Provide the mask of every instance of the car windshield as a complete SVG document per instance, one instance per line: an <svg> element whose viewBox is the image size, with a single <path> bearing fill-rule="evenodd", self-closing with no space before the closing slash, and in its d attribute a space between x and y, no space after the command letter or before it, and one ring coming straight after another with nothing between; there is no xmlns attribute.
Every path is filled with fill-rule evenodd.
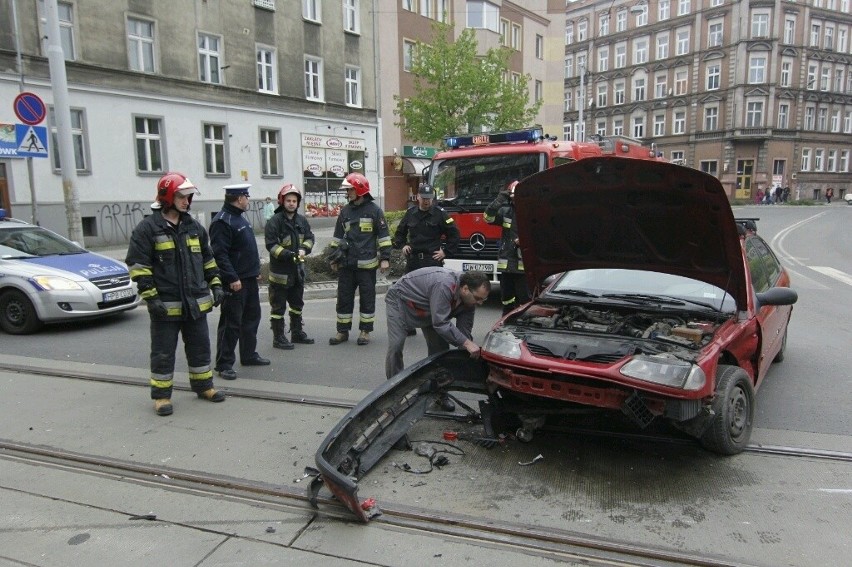
<svg viewBox="0 0 852 567"><path fill-rule="evenodd" d="M38 257L57 255L79 254L86 251L72 242L54 233L36 226L23 226L0 230L0 258L15 258Z"/></svg>
<svg viewBox="0 0 852 567"><path fill-rule="evenodd" d="M589 297L611 299L633 303L652 303L665 306L676 305L681 302L690 306L705 307L724 312L734 312L736 308L734 299L722 289L704 282L681 276L650 271L619 269L587 269L566 272L557 281L553 287L548 290L549 295L575 298L580 297Z"/></svg>
<svg viewBox="0 0 852 567"><path fill-rule="evenodd" d="M438 160L433 163L431 169L432 183L443 199L452 199L452 204L461 207L488 206L499 192L505 190L510 182L522 179L539 171L545 167L546 157L542 152L529 153L486 155Z"/></svg>

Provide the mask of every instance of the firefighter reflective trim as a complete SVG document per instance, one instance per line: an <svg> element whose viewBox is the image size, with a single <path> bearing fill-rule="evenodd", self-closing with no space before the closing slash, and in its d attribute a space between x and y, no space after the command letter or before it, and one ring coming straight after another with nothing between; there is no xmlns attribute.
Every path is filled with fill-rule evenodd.
<svg viewBox="0 0 852 567"><path fill-rule="evenodd" d="M155 237L155 242L154 247L155 251L173 250L176 246L170 235L161 235Z"/></svg>
<svg viewBox="0 0 852 567"><path fill-rule="evenodd" d="M506 259L499 259L497 265L497 269L500 270L504 270L507 268L508 264L508 260Z"/></svg>
<svg viewBox="0 0 852 567"><path fill-rule="evenodd" d="M286 248L280 244L276 244L270 251L270 253L273 257L277 258L288 248Z"/></svg>
<svg viewBox="0 0 852 567"><path fill-rule="evenodd" d="M129 274L132 279L148 276L152 276L153 272L150 266L138 264L135 264L129 268Z"/></svg>
<svg viewBox="0 0 852 567"><path fill-rule="evenodd" d="M188 247L191 253L201 253L201 246L200 239L196 236L190 236L188 235L186 239Z"/></svg>
<svg viewBox="0 0 852 567"><path fill-rule="evenodd" d="M270 272L268 278L269 283L273 283L282 285L286 286L289 280L289 276L286 274L279 274Z"/></svg>
<svg viewBox="0 0 852 567"><path fill-rule="evenodd" d="M199 308L199 310L203 313L207 312L212 311L214 302L213 298L212 293L207 296L203 298L198 298L197 301Z"/></svg>
<svg viewBox="0 0 852 567"><path fill-rule="evenodd" d="M445 224L449 225L454 223L454 219L451 217L447 217L445 220Z"/></svg>
<svg viewBox="0 0 852 567"><path fill-rule="evenodd" d="M153 388L164 389L168 389L172 388L173 384L173 375L152 375L150 379L150 386Z"/></svg>
<svg viewBox="0 0 852 567"><path fill-rule="evenodd" d="M217 286L222 286L221 279L217 276L215 276L209 283L210 288Z"/></svg>
<svg viewBox="0 0 852 567"><path fill-rule="evenodd" d="M379 260L378 256L370 259L364 260L357 260L357 268L362 269L376 269L379 265Z"/></svg>
<svg viewBox="0 0 852 567"><path fill-rule="evenodd" d="M155 288L151 288L139 294L142 299L148 299L159 296L158 295L158 290Z"/></svg>
<svg viewBox="0 0 852 567"><path fill-rule="evenodd" d="M190 381L205 380L212 379L213 373L209 366L203 367L189 367L189 375Z"/></svg>
<svg viewBox="0 0 852 567"><path fill-rule="evenodd" d="M493 215L483 214L483 219L484 219L486 223L491 223L495 220L496 216Z"/></svg>
<svg viewBox="0 0 852 567"><path fill-rule="evenodd" d="M513 304L516 302L516 298L514 297L512 297L502 301L502 305L504 305L504 306Z"/></svg>
<svg viewBox="0 0 852 567"><path fill-rule="evenodd" d="M360 324L361 323L374 323L375 321L375 313L361 313L359 317Z"/></svg>
<svg viewBox="0 0 852 567"><path fill-rule="evenodd" d="M503 229L511 229L512 223L512 219L510 218L504 217L504 219L502 225Z"/></svg>
<svg viewBox="0 0 852 567"><path fill-rule="evenodd" d="M379 238L377 242L378 242L378 247L379 249L392 246L392 240L390 236L384 236L386 237Z"/></svg>
<svg viewBox="0 0 852 567"><path fill-rule="evenodd" d="M369 233L373 232L373 217L361 217L358 221L359 231L362 233Z"/></svg>
<svg viewBox="0 0 852 567"><path fill-rule="evenodd" d="M336 316L336 320L338 324L348 325L352 323L353 318L352 314L345 314L338 313Z"/></svg>
<svg viewBox="0 0 852 567"><path fill-rule="evenodd" d="M520 271L524 271L524 266L523 261L519 259L518 261L517 268Z"/></svg>
<svg viewBox="0 0 852 567"><path fill-rule="evenodd" d="M306 250L308 252L310 252L313 248L314 244L313 240L309 239L304 239L304 235L300 235L300 239L302 239L300 246Z"/></svg>
<svg viewBox="0 0 852 567"><path fill-rule="evenodd" d="M163 302L167 310L167 316L174 317L178 317L182 315L182 302L178 301L179 302Z"/></svg>
<svg viewBox="0 0 852 567"><path fill-rule="evenodd" d="M290 308L289 306L288 311L291 315L301 316L302 312L301 310L298 310L291 307Z"/></svg>
<svg viewBox="0 0 852 567"><path fill-rule="evenodd" d="M335 248L339 247L340 243L344 240L340 238L332 238L332 239L328 245Z"/></svg>
<svg viewBox="0 0 852 567"><path fill-rule="evenodd" d="M216 265L215 259L211 259L202 266L205 271L218 268L217 267L217 263Z"/></svg>
<svg viewBox="0 0 852 567"><path fill-rule="evenodd" d="M272 313L270 316L270 319L273 320L281 320L285 317L283 315L279 314Z"/></svg>

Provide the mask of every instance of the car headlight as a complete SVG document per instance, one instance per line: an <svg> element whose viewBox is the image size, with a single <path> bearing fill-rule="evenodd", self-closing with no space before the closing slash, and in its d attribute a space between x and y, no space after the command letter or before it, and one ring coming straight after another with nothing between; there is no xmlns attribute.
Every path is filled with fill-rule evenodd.
<svg viewBox="0 0 852 567"><path fill-rule="evenodd" d="M650 356L636 355L619 370L625 376L644 381L687 390L699 390L706 384L706 377L703 371L699 366L676 358L663 355L656 355Z"/></svg>
<svg viewBox="0 0 852 567"><path fill-rule="evenodd" d="M513 333L506 331L492 331L486 337L483 349L492 354L506 358L517 359L521 358L521 351L520 347L522 340L516 337Z"/></svg>
<svg viewBox="0 0 852 567"><path fill-rule="evenodd" d="M42 275L44 276L36 276L32 278L33 283L40 287L42 291L47 290L56 291L65 290L82 290L83 288L77 283L69 279L58 276Z"/></svg>

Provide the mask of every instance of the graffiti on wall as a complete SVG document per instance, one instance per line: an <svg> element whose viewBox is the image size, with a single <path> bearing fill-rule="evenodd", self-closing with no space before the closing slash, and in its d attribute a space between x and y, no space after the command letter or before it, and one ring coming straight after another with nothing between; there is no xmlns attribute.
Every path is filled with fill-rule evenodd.
<svg viewBox="0 0 852 567"><path fill-rule="evenodd" d="M146 214L150 214L149 203L144 205L138 202L132 203L117 203L105 204L100 208L97 221L100 232L100 236L106 244L129 242L134 227L143 219Z"/></svg>

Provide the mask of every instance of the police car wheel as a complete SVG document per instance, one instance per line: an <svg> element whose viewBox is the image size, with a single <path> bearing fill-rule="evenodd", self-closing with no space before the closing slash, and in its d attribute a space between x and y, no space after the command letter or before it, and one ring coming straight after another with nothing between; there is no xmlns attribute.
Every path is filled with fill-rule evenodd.
<svg viewBox="0 0 852 567"><path fill-rule="evenodd" d="M25 294L16 290L9 290L0 295L0 326L7 333L15 335L21 335L34 333L43 325L38 318L35 308Z"/></svg>

